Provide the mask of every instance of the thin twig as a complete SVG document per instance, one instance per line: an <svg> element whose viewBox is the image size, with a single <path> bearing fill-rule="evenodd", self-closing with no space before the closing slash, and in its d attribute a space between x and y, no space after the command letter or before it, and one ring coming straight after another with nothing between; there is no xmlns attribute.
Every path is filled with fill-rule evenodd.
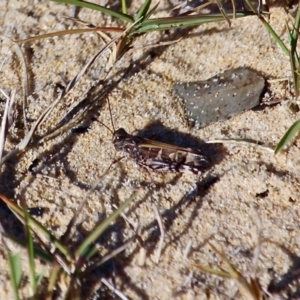
<svg viewBox="0 0 300 300"><path fill-rule="evenodd" d="M157 252L155 261L157 262L155 263L159 263L159 262L161 255L163 245L165 234L164 228L161 216L158 209L157 209L156 205L153 204L153 208L160 231L161 235L160 234L160 239Z"/></svg>
<svg viewBox="0 0 300 300"><path fill-rule="evenodd" d="M93 265L92 265L88 267L81 273L82 275L83 276L89 273L94 270L99 266L103 264L110 259L114 257L125 250L129 245L135 238L135 236L133 236L126 242L121 246L112 251L111 251L106 255L98 260L97 259L93 260Z"/></svg>
<svg viewBox="0 0 300 300"><path fill-rule="evenodd" d="M188 259L188 256L190 252L192 244L192 242L193 241L189 240L184 250L183 255L183 259L186 260Z"/></svg>
<svg viewBox="0 0 300 300"><path fill-rule="evenodd" d="M260 145L254 142L247 141L241 140L230 139L226 140L215 140L207 141L204 143L210 144L214 144L218 143L225 144L237 144L241 145L250 146L248 145L254 146L258 148L260 148L269 152L274 153L274 149L270 147L266 146Z"/></svg>
<svg viewBox="0 0 300 300"><path fill-rule="evenodd" d="M38 127L40 125L44 122L53 110L54 108L67 93L72 89L88 68L108 47L122 36L124 34L120 34L122 35L119 35L115 38L111 40L111 42L106 45L92 57L79 73L72 79L68 85L63 91L59 97L46 109L44 111L37 120L29 131L18 145L10 152L6 155L5 155L1 161L1 163L3 163L8 159L13 156L17 154L26 148L30 141L34 133Z"/></svg>
<svg viewBox="0 0 300 300"><path fill-rule="evenodd" d="M254 250L253 260L252 263L252 267L251 276L252 278L256 278L257 270L258 266L258 262L261 248L261 240L263 227L261 218L256 208L255 210L255 214L256 212L258 223L257 221L258 232L258 236L257 240L258 240L257 244Z"/></svg>
<svg viewBox="0 0 300 300"><path fill-rule="evenodd" d="M110 289L118 296L120 297L120 299L124 300L128 300L130 299L126 297L122 292L118 290L104 278L101 278L101 282L104 284Z"/></svg>
<svg viewBox="0 0 300 300"><path fill-rule="evenodd" d="M1 165L2 155L3 155L6 136L8 128L8 120L10 113L11 108L14 101L16 91L14 90L11 97L7 95L4 91L5 90L0 89L1 93L7 98L6 103L4 113L2 118L0 134L0 167Z"/></svg>
<svg viewBox="0 0 300 300"><path fill-rule="evenodd" d="M28 70L25 58L23 53L18 42L17 42L6 36L2 35L2 38L4 38L8 40L12 43L15 50L16 55L18 56L20 61L23 68L22 84L23 96L23 120L25 129L25 133L27 134L29 130L27 122L26 114L27 102L27 98L29 93L28 74Z"/></svg>

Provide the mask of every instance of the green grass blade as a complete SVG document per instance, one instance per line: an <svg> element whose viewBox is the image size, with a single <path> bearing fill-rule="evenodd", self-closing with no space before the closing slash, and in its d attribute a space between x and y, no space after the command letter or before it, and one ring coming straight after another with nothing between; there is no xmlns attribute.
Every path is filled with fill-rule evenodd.
<svg viewBox="0 0 300 300"><path fill-rule="evenodd" d="M298 120L292 125L284 135L277 145L275 150L275 154L276 154L282 150L294 137L298 132L300 128L300 120Z"/></svg>
<svg viewBox="0 0 300 300"><path fill-rule="evenodd" d="M107 218L99 224L85 240L77 250L75 253L75 258L84 257L87 259L91 257L97 250L95 247L91 247L92 243L94 243L108 227L120 214L130 203L133 199L135 195L133 195L125 201Z"/></svg>
<svg viewBox="0 0 300 300"><path fill-rule="evenodd" d="M19 253L15 254L8 254L8 260L9 262L11 279L12 287L14 295L14 299L18 300L19 299L20 299L18 290L19 290L20 285L22 276L21 261L21 259Z"/></svg>
<svg viewBox="0 0 300 300"><path fill-rule="evenodd" d="M36 248L34 249L35 257L41 258L44 262L48 263L52 263L54 260L52 255L50 255L44 251L38 248ZM7 238L9 239L20 246L24 248L26 247L26 242L24 241L22 241L4 232L2 232L2 235Z"/></svg>
<svg viewBox="0 0 300 300"><path fill-rule="evenodd" d="M60 273L62 270L59 265L55 264L51 270L49 278L48 283L47 291L48 299L54 299L53 297L53 293L54 293L56 288L55 288L59 280L59 277Z"/></svg>
<svg viewBox="0 0 300 300"><path fill-rule="evenodd" d="M25 209L24 213L25 215L25 222L26 238L27 250L29 261L29 274L30 282L32 290L33 295L35 294L37 285L36 278L35 270L34 251L33 239L31 231L29 224L29 214L26 208Z"/></svg>
<svg viewBox="0 0 300 300"><path fill-rule="evenodd" d="M135 18L135 21L140 20L140 19L143 20L147 14L148 11L151 4L151 0L146 0L139 10Z"/></svg>
<svg viewBox="0 0 300 300"><path fill-rule="evenodd" d="M41 273L36 276L36 281L38 288L42 283L43 278L45 278L47 272L47 268L44 268Z"/></svg>
<svg viewBox="0 0 300 300"><path fill-rule="evenodd" d="M145 17L145 19L151 18L150 17L156 10L159 5L159 2L157 3L152 7L154 8L151 8L151 11L150 9Z"/></svg>
<svg viewBox="0 0 300 300"><path fill-rule="evenodd" d="M295 20L294 28L292 32L293 40L295 40L297 43L299 33L300 21L300 6L298 6L298 9L297 14Z"/></svg>
<svg viewBox="0 0 300 300"><path fill-rule="evenodd" d="M298 67L299 65L297 63L297 57L295 57L296 52L291 50L289 54L290 58L289 57L291 68L293 81L295 93L296 100L298 98L299 94L299 82Z"/></svg>
<svg viewBox="0 0 300 300"><path fill-rule="evenodd" d="M285 55L289 55L289 51L285 44L283 42L277 34L269 24L262 16L260 19L265 27L269 33L273 38L277 44L281 49Z"/></svg>
<svg viewBox="0 0 300 300"><path fill-rule="evenodd" d="M122 4L122 12L125 14L127 14L128 10L127 7L126 0L121 0Z"/></svg>
<svg viewBox="0 0 300 300"><path fill-rule="evenodd" d="M298 8L297 15L295 19L295 23L292 31L290 32L289 30L289 36L291 48L290 54L290 58L292 73L294 85L295 93L295 97L298 98L299 94L300 85L299 66L299 59L297 51L297 45L299 36L300 16L300 5ZM286 25L287 27L288 29L288 25Z"/></svg>
<svg viewBox="0 0 300 300"><path fill-rule="evenodd" d="M245 1L254 14L259 14L258 16L269 33L273 38L280 48L281 48L285 55L289 55L289 51L288 49L283 42L276 33L266 20L265 20L263 16L260 15L260 11L259 13L257 10L252 4L250 0L245 0Z"/></svg>
<svg viewBox="0 0 300 300"><path fill-rule="evenodd" d="M139 33L153 31L181 28L192 26L195 26L210 22L216 22L225 20L223 14L210 14L208 15L202 15L182 16L174 17L147 19L142 22L135 31L135 32ZM237 18L245 17L254 14L251 12L240 12L235 15L236 19ZM233 14L227 14L229 18L233 18Z"/></svg>
<svg viewBox="0 0 300 300"><path fill-rule="evenodd" d="M69 4L90 9L99 11L103 13L117 18L127 23L133 23L134 21L134 19L130 16L126 14L109 9L100 5L96 5L96 4L85 1L77 0L50 0L52 1L62 3Z"/></svg>
<svg viewBox="0 0 300 300"><path fill-rule="evenodd" d="M251 10L256 14L258 13L257 10L252 4L250 0L245 0L245 1Z"/></svg>
<svg viewBox="0 0 300 300"><path fill-rule="evenodd" d="M53 243L56 247L66 258L70 260L71 258L67 248L48 230L39 222L35 219L29 215L28 218L28 222L31 228L35 231L37 231L44 235L47 239ZM19 219L23 222L23 225L25 223L24 216L24 210L20 207L18 205L3 194L0 193L0 198L3 202L7 204L9 208L17 217Z"/></svg>

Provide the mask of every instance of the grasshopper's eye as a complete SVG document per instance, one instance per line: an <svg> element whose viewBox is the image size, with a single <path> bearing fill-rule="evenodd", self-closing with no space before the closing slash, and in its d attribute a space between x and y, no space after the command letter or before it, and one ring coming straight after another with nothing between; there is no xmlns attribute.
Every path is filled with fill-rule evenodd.
<svg viewBox="0 0 300 300"><path fill-rule="evenodd" d="M113 139L113 143L118 142L122 139L121 138L120 136L117 132L115 133L114 134Z"/></svg>
<svg viewBox="0 0 300 300"><path fill-rule="evenodd" d="M118 139L124 138L129 135L127 133L123 128L119 128L119 129L115 131L115 136L119 138Z"/></svg>
<svg viewBox="0 0 300 300"><path fill-rule="evenodd" d="M115 131L113 138L113 142L115 143L123 140L126 139L126 138L128 135L126 131L122 128L119 128L119 129Z"/></svg>

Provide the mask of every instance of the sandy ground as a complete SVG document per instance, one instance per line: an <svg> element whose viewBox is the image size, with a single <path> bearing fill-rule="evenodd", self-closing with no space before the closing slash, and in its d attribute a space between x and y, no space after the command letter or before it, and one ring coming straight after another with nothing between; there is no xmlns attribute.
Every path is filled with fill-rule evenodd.
<svg viewBox="0 0 300 300"><path fill-rule="evenodd" d="M203 151L213 159L212 167L201 176L149 173L129 159L124 159L113 165L110 171L101 177L118 156L111 142L112 134L98 120L112 128L108 106L100 99L93 112L78 126L89 127L82 133L68 131L38 146L31 147L21 155L6 163L2 170L0 191L17 201L25 201L30 208L42 207L43 213L38 219L58 236L63 234L68 223L84 198L88 201L80 215L75 232L78 239L84 238L97 222L101 221L136 190L135 200L126 212L129 222L135 226L140 225L143 247L135 241L121 254L99 271L110 283L114 274L117 288L131 299L218 299L241 299L236 281L205 274L197 269L198 264L214 268L227 267L208 243L224 251L233 264L246 276L251 274L253 254L258 241L259 214L262 224L262 244L257 273L262 287L285 298L300 298L299 281L300 230L298 222L300 212L298 179L300 175L299 167L300 151L298 138L283 154L275 155L255 145L230 144L206 147ZM291 124L299 118L300 113L291 112L289 105L293 97L289 87L290 69L289 60L272 40L259 20L255 16L233 21L230 28L226 21L205 25L173 34L152 33L135 41L136 47L155 43L161 39L168 41L182 36L181 40L169 46L147 50L138 48L130 55L125 55L116 68L128 67L129 58L134 59L134 67L110 94L113 120L116 128L123 127L130 133L137 132L145 136L188 145L199 145L204 141L219 139L248 139L273 148ZM204 80L222 71L241 66L251 67L267 80L267 91L263 101L276 101L276 105L268 105L241 114L225 122L216 123L199 130L189 127L185 119L181 100L173 91L173 84L180 81ZM69 82L104 44L95 32L41 40L26 44L22 48L28 67L29 94L27 115L30 120L35 121L42 111L58 97L63 81ZM0 87L8 91L17 90L16 120L21 119L22 87L24 83L24 67L16 50L9 38L19 40L40 34L69 29L80 26L63 16L72 16L72 7L46 1L0 1L1 10ZM101 87L97 81L103 77L103 68L107 63L108 52L100 57L67 97L55 108L50 117L36 133L41 135L54 126L82 100L91 98L90 90L96 84L96 92L100 93ZM121 217L99 240L99 246L104 254L121 245L135 233ZM271 5L270 23L283 40L288 41L285 26L288 16L282 7ZM2 299L12 299L5 248L1 248L0 257L0 287ZM81 9L77 18L100 26L112 26L111 19L97 12ZM1 205L0 214L4 229L12 234L19 234L21 228L18 222L5 206ZM5 149L10 150L24 136L24 126L19 120L11 132ZM158 261L160 235L155 208L159 211L164 227L164 237L162 251ZM158 16L164 16L167 5L161 4ZM6 104L1 95L1 112ZM27 171L31 165L34 177ZM22 264L26 270L26 255Z"/></svg>

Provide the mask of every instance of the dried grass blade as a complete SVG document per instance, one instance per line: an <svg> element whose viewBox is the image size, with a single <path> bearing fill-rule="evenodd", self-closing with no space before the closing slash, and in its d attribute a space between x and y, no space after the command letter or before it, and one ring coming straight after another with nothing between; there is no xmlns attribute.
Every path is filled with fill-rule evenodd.
<svg viewBox="0 0 300 300"><path fill-rule="evenodd" d="M114 43L123 36L126 35L127 32L131 30L131 28L137 23L134 23L121 34L115 37L98 52L92 57L77 75L71 80L67 86L63 91L61 96L60 99L64 97L75 85L83 75L86 71L102 53L107 49ZM42 137L39 141L40 142L50 138L54 136L58 133L63 131L61 126L58 127L58 128ZM66 126L63 126L63 128L67 127L68 128L67 124Z"/></svg>
<svg viewBox="0 0 300 300"><path fill-rule="evenodd" d="M83 28L68 30L59 31L57 32L53 32L36 36L30 37L26 39L15 41L16 44L22 44L30 42L33 42L42 39L52 38L52 37L68 35L75 34L80 34L90 32L123 32L124 30L123 28L113 27L94 27L92 28Z"/></svg>
<svg viewBox="0 0 300 300"><path fill-rule="evenodd" d="M0 134L0 165L1 167L2 154L3 156L5 142L6 138L7 131L9 124L8 120L10 113L14 100L16 91L14 90L11 97L7 95L4 91L5 90L0 89L1 93L7 98L6 103L4 113L2 118Z"/></svg>
<svg viewBox="0 0 300 300"><path fill-rule="evenodd" d="M63 91L61 95L42 113L38 119L34 124L30 130L16 147L1 160L1 163L3 163L12 156L17 154L26 148L38 126L42 124L62 98L71 90L86 71L100 55L101 54L123 35L126 31L125 32L111 40L111 42L106 45L92 57L79 73L74 77Z"/></svg>
<svg viewBox="0 0 300 300"><path fill-rule="evenodd" d="M28 74L28 70L25 58L23 53L18 43L10 38L3 35L1 37L6 39L11 43L12 43L14 50L15 48L15 53L18 57L22 66L23 70L22 82L23 100L23 113L24 125L26 133L28 132L28 125L26 120L26 116L27 98L29 93Z"/></svg>

